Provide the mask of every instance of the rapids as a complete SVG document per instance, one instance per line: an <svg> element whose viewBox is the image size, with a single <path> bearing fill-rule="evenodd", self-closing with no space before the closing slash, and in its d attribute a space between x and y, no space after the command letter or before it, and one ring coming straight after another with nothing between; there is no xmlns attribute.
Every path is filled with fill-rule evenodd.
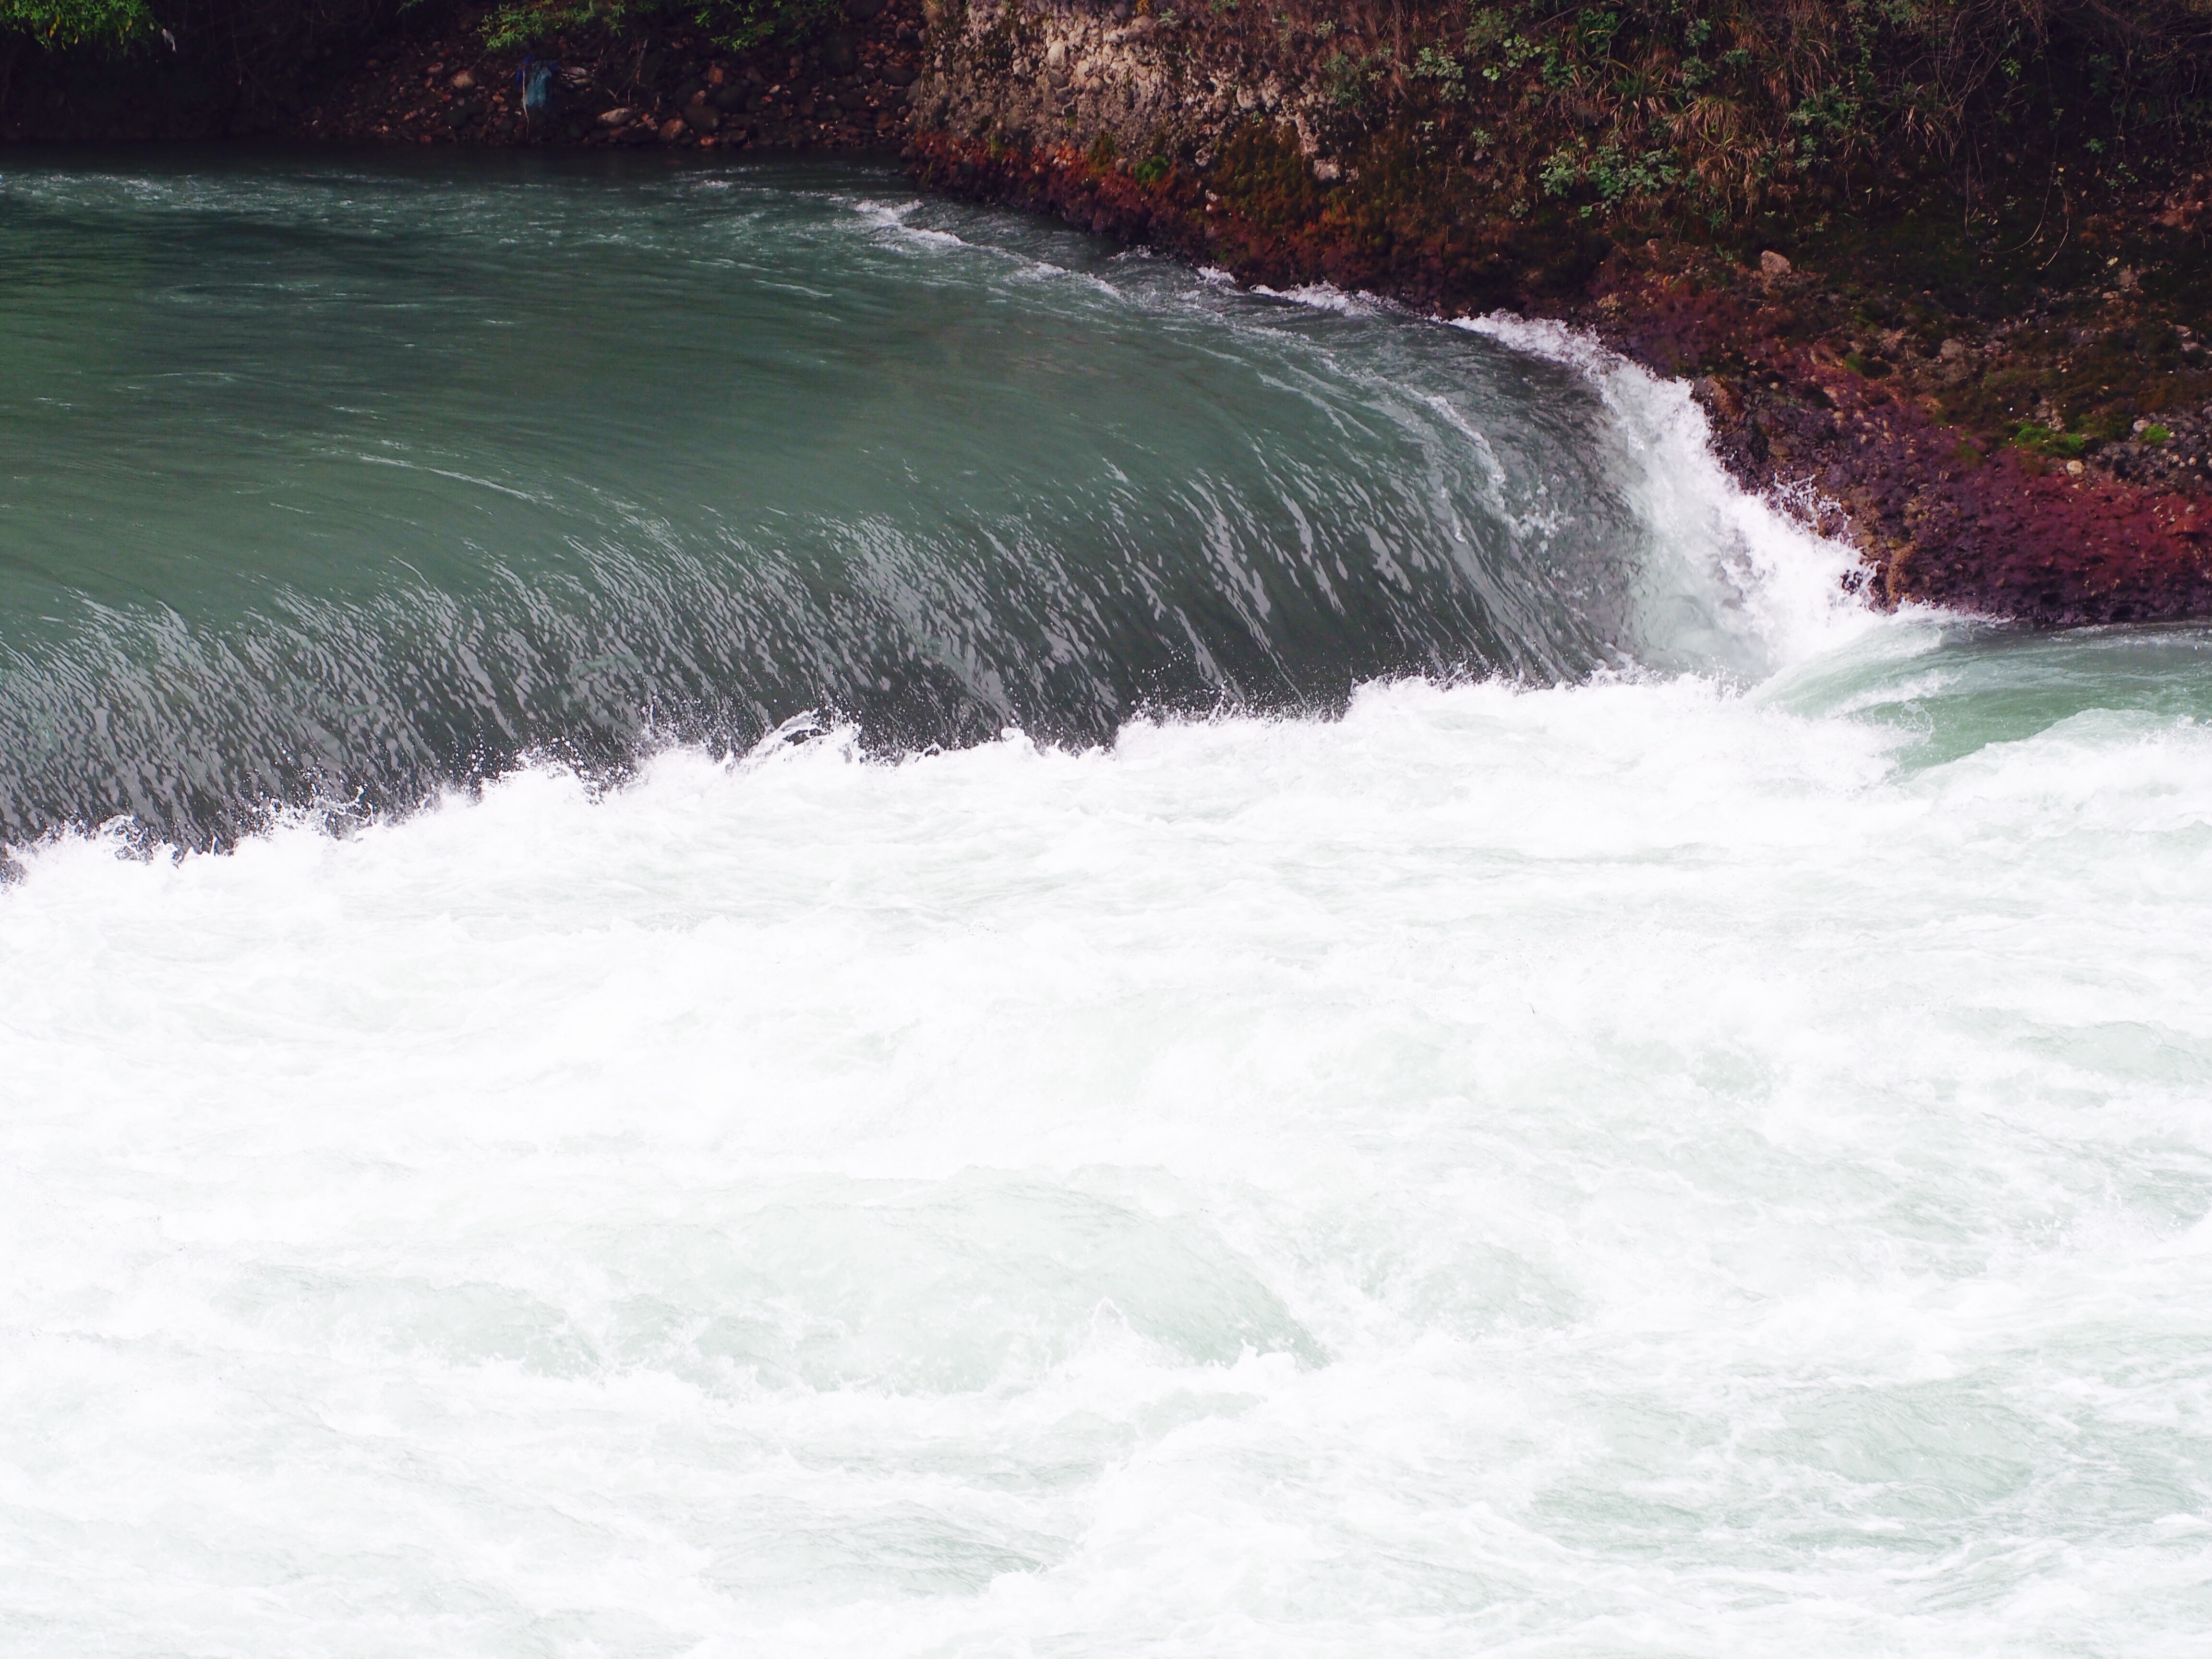
<svg viewBox="0 0 2212 1659"><path fill-rule="evenodd" d="M1032 223L912 198L866 170L265 159L203 167L75 157L0 174L0 795L10 842L0 935L0 1647L37 1655L2185 1654L2212 1610L2212 631L2183 627L2036 636L1945 615L1873 616L1843 593L1846 557L1726 486L1686 398L1542 328L1432 325L1334 295L1256 295Z"/></svg>

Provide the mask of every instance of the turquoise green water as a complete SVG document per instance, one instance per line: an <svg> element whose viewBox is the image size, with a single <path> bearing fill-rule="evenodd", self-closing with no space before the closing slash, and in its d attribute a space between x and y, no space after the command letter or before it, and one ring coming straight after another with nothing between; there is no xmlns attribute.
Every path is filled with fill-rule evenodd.
<svg viewBox="0 0 2212 1659"><path fill-rule="evenodd" d="M1900 736L1899 759L1911 767L1941 766L1990 744L2023 740L2081 714L2099 714L2139 722L2148 730L2212 720L2212 630L2200 625L2079 629L2051 635L1983 624L1956 624L1916 635L1884 635L1780 677L1760 692L1775 707L1807 714L1845 714Z"/></svg>
<svg viewBox="0 0 2212 1659"><path fill-rule="evenodd" d="M0 1652L57 1656L2195 1656L2212 1620L2212 641L2201 626L2039 635L1850 602L1850 559L1727 483L1688 398L1553 331L1499 319L1447 327L1326 293L1258 295L1048 226L913 197L881 171L240 155L21 155L0 161Z"/></svg>
<svg viewBox="0 0 2212 1659"><path fill-rule="evenodd" d="M1186 275L1048 228L913 201L885 174L799 168L764 173L546 162L267 166L218 157L117 171L35 161L4 174L0 273L11 323L0 343L0 643L9 665L1 818L17 834L125 810L188 836L238 821L246 802L318 793L389 805L538 745L605 763L634 751L644 726L740 745L811 708L845 712L890 748L974 740L1014 723L1048 738L1097 742L1141 706L1325 708L1380 673L1495 670L1550 678L1611 659L1636 530L1584 441L1596 402L1567 371L1472 341L1222 294Z"/></svg>

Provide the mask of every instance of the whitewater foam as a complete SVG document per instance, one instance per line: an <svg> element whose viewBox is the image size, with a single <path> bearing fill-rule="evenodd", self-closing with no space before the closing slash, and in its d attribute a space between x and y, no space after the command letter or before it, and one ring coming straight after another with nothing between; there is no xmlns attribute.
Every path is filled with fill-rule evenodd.
<svg viewBox="0 0 2212 1659"><path fill-rule="evenodd" d="M0 873L0 1646L26 1653L1207 1655L2193 1653L2212 1617L2212 637L2185 629L2020 639L1923 614L1876 617L1844 592L1844 553L1729 483L1688 395L1550 327L1491 318L1467 326L1590 378L1611 429L1502 398L1487 425L1376 339L1267 347L1252 380L1312 399L1316 451L1373 406L1413 431L1411 504L1440 479L1504 524L1535 576L1613 521L1530 465L1546 442L1597 445L1644 532L1621 669L1576 685L1370 684L1340 720L1137 720L1101 748L1002 740L884 763L833 716L784 717L738 759L647 743L620 788L538 757L407 816L288 814L221 856L153 849L130 827L45 836ZM619 603L571 641L577 675L641 665L672 570L721 602L663 493L636 492L592 568ZM382 678L391 618L313 595L285 602L396 702L435 677ZM1161 264L1139 300L1166 329L1245 302ZM491 602L458 637L479 678L539 672ZM903 209L861 201L824 234L939 247ZM1293 295L1329 331L1391 320L1322 292ZM1225 551L1217 592L1267 607ZM519 574L494 597L550 627ZM207 657L225 687L270 653Z"/></svg>
<svg viewBox="0 0 2212 1659"><path fill-rule="evenodd" d="M1611 425L1589 437L1604 448L1613 477L1650 538L1638 574L1632 635L1620 641L1626 661L1663 672L1720 673L1746 684L1762 680L1796 662L1842 647L1877 620L1862 593L1862 564L1833 508L1802 482L1758 495L1738 488L1711 449L1710 423L1686 380L1663 379L1608 349L1595 336L1559 322L1498 313L1450 319L1448 325L1573 369L1598 392ZM1565 521L1538 500L1516 514L1501 493L1504 477L1481 430L1440 394L1423 400L1471 444L1490 476L1489 504L1520 535L1549 538ZM1378 296L1317 283L1282 289L1255 284L1253 294L1349 318L1395 316L1419 326L1413 314ZM1218 288L1216 274L1202 270L1201 279Z"/></svg>
<svg viewBox="0 0 2212 1659"><path fill-rule="evenodd" d="M884 766L832 731L726 765L678 750L611 795L541 764L414 817L336 839L300 823L221 855L142 860L82 837L33 848L0 906L6 1242L4 1628L41 1653L214 1650L1364 1653L1396 1651L2181 1652L2205 1616L2206 1208L2212 750L2203 727L2091 713L1942 768L1900 770L1899 733L1789 713L1694 680L1564 689L1376 687L1342 720L1139 725L1109 753L1000 744Z"/></svg>
<svg viewBox="0 0 2212 1659"><path fill-rule="evenodd" d="M1660 536L1664 554L1650 561L1639 604L1647 632L1644 656L1653 666L1723 671L1755 680L1844 644L1871 625L1875 617L1850 578L1860 573L1860 558L1846 539L1815 529L1826 518L1814 501L1797 514L1735 486L1711 449L1710 423L1685 380L1662 379L1564 324L1501 313L1455 319L1453 325L1576 368L1597 388L1615 424L1610 437L1625 489L1641 519Z"/></svg>

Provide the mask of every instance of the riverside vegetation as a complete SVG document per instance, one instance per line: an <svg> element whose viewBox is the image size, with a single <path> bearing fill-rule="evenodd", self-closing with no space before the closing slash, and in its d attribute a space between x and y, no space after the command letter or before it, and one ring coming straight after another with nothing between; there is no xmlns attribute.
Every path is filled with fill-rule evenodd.
<svg viewBox="0 0 2212 1659"><path fill-rule="evenodd" d="M1875 590L2056 622L2211 613L2212 271L2203 257L2212 112L2212 0L1619 0L1613 4L1315 4L1307 0L516 0L489 9L392 0L0 0L0 131L18 137L252 133L418 142L627 143L733 149L897 146L927 184L1038 207L1270 283L1325 279L1446 313L1504 306L1582 323L1656 371L1692 377L1736 475L1856 538Z"/></svg>

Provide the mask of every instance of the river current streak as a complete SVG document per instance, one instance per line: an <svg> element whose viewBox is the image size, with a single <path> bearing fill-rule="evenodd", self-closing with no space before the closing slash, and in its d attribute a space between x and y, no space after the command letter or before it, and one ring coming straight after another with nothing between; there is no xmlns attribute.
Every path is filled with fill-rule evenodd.
<svg viewBox="0 0 2212 1659"><path fill-rule="evenodd" d="M1468 337L1239 295L1089 239L902 197L892 179L851 169L610 167L529 157L503 162L167 162L131 170L39 162L0 177L0 282L12 319L1 348L0 831L15 839L130 813L144 831L191 843L235 836L275 803L398 806L538 750L603 769L674 737L739 750L808 710L854 720L878 752L973 743L1014 725L1045 741L1097 744L1139 710L1330 711L1362 680L1402 673L1569 679L1626 659L1629 582L1645 533L1616 487L1599 402L1571 371Z"/></svg>

